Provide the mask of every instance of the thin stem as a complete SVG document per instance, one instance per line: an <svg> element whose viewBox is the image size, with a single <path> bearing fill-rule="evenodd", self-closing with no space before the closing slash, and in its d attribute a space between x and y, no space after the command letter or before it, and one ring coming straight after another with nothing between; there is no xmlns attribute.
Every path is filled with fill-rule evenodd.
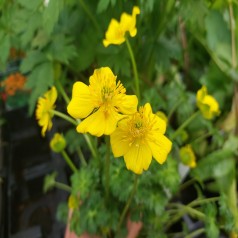
<svg viewBox="0 0 238 238"><path fill-rule="evenodd" d="M173 224L179 220L183 215L187 213L191 216L193 217L197 217L200 220L204 220L205 218L205 214L191 207L181 204L174 203L169 205L177 207L181 210L178 210L178 213L172 217L166 225L166 229L167 229Z"/></svg>
<svg viewBox="0 0 238 238"><path fill-rule="evenodd" d="M209 136L213 135L212 134L211 132L208 132L198 137L192 141L191 140L190 144L194 144L208 137Z"/></svg>
<svg viewBox="0 0 238 238"><path fill-rule="evenodd" d="M79 157L82 165L85 166L87 166L87 163L85 158L80 147L78 147L77 150L76 150Z"/></svg>
<svg viewBox="0 0 238 238"><path fill-rule="evenodd" d="M69 104L70 100L63 87L62 86L61 81L60 83L60 79L56 79L55 82L56 80L56 86L59 92L60 92L66 103L67 104Z"/></svg>
<svg viewBox="0 0 238 238"><path fill-rule="evenodd" d="M79 2L81 6L90 19L97 30L99 32L101 31L99 26L96 20L86 4L85 4L84 0L79 0Z"/></svg>
<svg viewBox="0 0 238 238"><path fill-rule="evenodd" d="M200 113L200 111L197 111L194 113L185 121L184 122L172 135L170 138L173 139L175 139L185 127L191 123Z"/></svg>
<svg viewBox="0 0 238 238"><path fill-rule="evenodd" d="M202 228L198 229L185 236L185 238L193 238L203 233L205 233L205 228Z"/></svg>
<svg viewBox="0 0 238 238"><path fill-rule="evenodd" d="M123 222L126 214L129 208L132 201L132 199L133 199L137 189L138 179L139 175L136 175L134 182L133 188L129 198L127 201L127 202L123 210L119 219L119 222L117 226L116 234L118 234L118 233Z"/></svg>
<svg viewBox="0 0 238 238"><path fill-rule="evenodd" d="M236 177L234 174L233 179L233 180L228 190L228 205L234 217L235 225L235 230L230 233L230 237L238 237L237 233L238 225L238 219L237 198L237 184ZM232 60L232 66L233 70L236 70L237 65L236 52L236 36L235 27L236 29L235 23L236 23L233 12L233 8L232 1L228 0L229 9L230 25L231 32ZM237 82L234 82L234 92L233 101L235 108L235 121L236 119L235 135L238 135L238 87Z"/></svg>
<svg viewBox="0 0 238 238"><path fill-rule="evenodd" d="M55 181L54 187L55 186L57 188L64 190L70 193L71 193L71 187L67 185L60 182Z"/></svg>
<svg viewBox="0 0 238 238"><path fill-rule="evenodd" d="M180 98L173 106L169 113L168 114L168 120L169 122L174 112L178 107L184 100L184 98Z"/></svg>
<svg viewBox="0 0 238 238"><path fill-rule="evenodd" d="M235 69L237 66L236 51L236 47L235 30L236 26L235 25L235 20L234 16L233 11L232 1L228 1L229 7L230 26L231 30L231 38L232 54L232 67Z"/></svg>
<svg viewBox="0 0 238 238"><path fill-rule="evenodd" d="M72 171L76 173L77 171L77 169L73 163L68 155L64 149L61 153L65 160L67 164L68 164Z"/></svg>
<svg viewBox="0 0 238 238"><path fill-rule="evenodd" d="M135 86L136 90L136 94L138 98L139 103L140 101L140 91L139 80L137 67L135 59L134 54L129 41L127 37L126 39L126 42L129 53L131 60L134 74Z"/></svg>
<svg viewBox="0 0 238 238"><path fill-rule="evenodd" d="M50 112L51 112L55 115L65 120L70 122L71 123L76 126L82 121L78 119L76 120L75 120L72 118L61 112L54 110L50 110ZM93 156L95 158L97 158L97 153L95 148L94 147L90 137L89 136L89 135L84 133L83 135Z"/></svg>
<svg viewBox="0 0 238 238"><path fill-rule="evenodd" d="M106 201L108 201L109 195L110 179L110 151L111 153L110 146L110 137L108 136L105 137L106 143L106 147L107 149L105 163L105 175L106 191Z"/></svg>
<svg viewBox="0 0 238 238"><path fill-rule="evenodd" d="M196 178L193 178L187 181L182 184L181 183L180 190L181 191L185 189L191 185L198 180L194 179Z"/></svg>
<svg viewBox="0 0 238 238"><path fill-rule="evenodd" d="M205 203L215 202L219 200L220 197L214 197L210 198L207 198L203 199L195 200L188 204L188 206L192 207L204 204Z"/></svg>
<svg viewBox="0 0 238 238"><path fill-rule="evenodd" d="M51 109L50 112L54 114L54 115L59 117L71 123L76 126L78 125L77 121L65 114L56 110Z"/></svg>

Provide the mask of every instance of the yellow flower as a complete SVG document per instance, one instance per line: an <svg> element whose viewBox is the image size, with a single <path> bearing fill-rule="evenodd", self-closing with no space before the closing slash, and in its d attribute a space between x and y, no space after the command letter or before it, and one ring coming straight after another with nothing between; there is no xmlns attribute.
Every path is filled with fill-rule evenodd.
<svg viewBox="0 0 238 238"><path fill-rule="evenodd" d="M192 168L196 167L196 158L191 145L189 144L183 147L179 150L180 158L183 164L184 164Z"/></svg>
<svg viewBox="0 0 238 238"><path fill-rule="evenodd" d="M197 104L197 105L201 112L204 118L208 119L212 119L214 117L219 115L220 114L219 105L215 98L208 94L206 86L201 86L203 87L199 90L198 91L196 96Z"/></svg>
<svg viewBox="0 0 238 238"><path fill-rule="evenodd" d="M124 156L124 160L126 164L127 169L131 170L137 174L141 174L143 170L147 170L152 160L153 156L157 162L161 164L165 162L167 156L171 149L172 143L168 138L164 136L166 129L166 125L165 121L160 118L156 115L152 113L151 105L148 102L144 107L140 107L139 111L125 118L118 122L118 126L116 130L111 134L110 139L113 153L115 157Z"/></svg>
<svg viewBox="0 0 238 238"><path fill-rule="evenodd" d="M97 136L106 135L110 135L116 128L117 122L125 116L121 114L131 114L135 112L137 107L138 101L137 97L134 95L126 95L126 90L123 86L119 80L116 84L116 77L113 73L109 67L104 67L95 70L93 75L89 79L89 86L81 82L76 82L73 87L72 98L67 108L69 114L76 119L80 119L85 118L77 127L77 132L84 133L88 132L93 135Z"/></svg>
<svg viewBox="0 0 238 238"><path fill-rule="evenodd" d="M45 136L46 129L47 130L49 131L52 127L52 120L53 114L49 111L55 108L55 105L54 105L57 98L57 92L55 87L52 87L51 89L44 94L44 96L39 98L38 100L36 112L36 119L38 120L38 124L42 127L42 136Z"/></svg>
<svg viewBox="0 0 238 238"><path fill-rule="evenodd" d="M65 149L66 145L66 141L63 136L64 135L62 135L59 133L55 133L53 137L50 142L50 147L52 150L53 151L57 153L59 153L63 151Z"/></svg>
<svg viewBox="0 0 238 238"><path fill-rule="evenodd" d="M103 41L104 46L106 47L111 44L119 45L125 42L125 36L126 32L129 32L130 36L133 37L137 34L136 23L136 15L140 14L140 9L136 6L134 7L133 8L132 15L130 15L126 13L122 13L120 20L120 22L114 19L112 19L110 23L107 31L105 35L105 39Z"/></svg>

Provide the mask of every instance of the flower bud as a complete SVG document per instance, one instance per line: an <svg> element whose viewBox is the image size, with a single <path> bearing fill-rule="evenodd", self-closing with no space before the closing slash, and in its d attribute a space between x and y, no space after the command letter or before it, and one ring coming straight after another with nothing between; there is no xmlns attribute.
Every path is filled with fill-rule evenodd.
<svg viewBox="0 0 238 238"><path fill-rule="evenodd" d="M57 153L59 153L63 151L65 149L66 145L66 141L63 136L63 135L59 133L55 133L53 137L50 142L50 147L52 150L53 151Z"/></svg>

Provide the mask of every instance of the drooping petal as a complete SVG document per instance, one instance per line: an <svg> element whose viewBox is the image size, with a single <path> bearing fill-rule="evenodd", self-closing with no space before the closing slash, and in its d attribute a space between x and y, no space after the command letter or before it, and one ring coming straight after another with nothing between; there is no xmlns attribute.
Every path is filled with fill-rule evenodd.
<svg viewBox="0 0 238 238"><path fill-rule="evenodd" d="M151 133L151 138L147 140L147 142L152 152L152 156L156 159L158 163L163 164L165 161L172 147L172 143L168 138L161 134L160 133L154 132L155 133Z"/></svg>
<svg viewBox="0 0 238 238"><path fill-rule="evenodd" d="M138 100L136 96L134 95L117 94L113 99L113 105L118 108L118 111L126 115L129 115L135 113L137 110Z"/></svg>
<svg viewBox="0 0 238 238"><path fill-rule="evenodd" d="M118 157L122 156L127 153L130 148L127 138L127 135L124 130L121 129L122 122L123 123L127 123L125 122L129 119L123 119L118 123L120 123L120 127L117 128L110 136L110 141L112 149L112 150L114 157Z"/></svg>
<svg viewBox="0 0 238 238"><path fill-rule="evenodd" d="M116 129L117 121L124 117L123 116L118 114L115 110L111 110L105 111L104 108L100 108L100 109L88 117L77 126L77 131L80 133L87 133L87 132L98 137L104 135L102 134L109 135Z"/></svg>
<svg viewBox="0 0 238 238"><path fill-rule="evenodd" d="M152 158L151 150L150 149L148 145L143 143L144 144L138 144L134 143L130 148L128 152L124 155L124 159L126 164L127 169L132 171L137 174L140 174L144 171L142 170L147 170L151 162Z"/></svg>
<svg viewBox="0 0 238 238"><path fill-rule="evenodd" d="M93 110L95 106L92 99L92 95L90 93L89 87L83 83L81 82L76 82L73 87L72 98L67 108L68 113L73 117L77 119L80 118L80 119L83 118L87 117Z"/></svg>

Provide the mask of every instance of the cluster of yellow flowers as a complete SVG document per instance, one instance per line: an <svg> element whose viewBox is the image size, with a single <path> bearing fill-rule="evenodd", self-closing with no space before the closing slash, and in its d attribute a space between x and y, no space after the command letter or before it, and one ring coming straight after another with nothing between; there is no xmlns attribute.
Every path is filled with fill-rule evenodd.
<svg viewBox="0 0 238 238"><path fill-rule="evenodd" d="M127 168L137 174L139 174L148 169L153 158L160 164L164 163L171 149L172 145L171 141L165 136L167 122L158 115L153 113L151 106L148 102L143 106L138 107L138 99L136 95L126 95L126 90L122 84L113 73L109 67L103 67L95 70L93 74L89 79L89 86L81 82L77 82L73 85L72 98L67 107L68 114L78 121L76 130L80 133L87 133L99 137L103 135L109 135L112 150L114 157L118 157L123 156ZM111 20L103 42L105 47L111 44L120 44L126 41L126 33L129 32L130 36L134 37L137 33L136 24L136 17L140 12L139 7L134 7L131 15L124 13L121 16L120 22L114 19ZM44 137L46 130L51 130L52 124L52 118L54 114L54 105L57 98L57 92L54 86L39 99L36 112L36 117L42 129L42 134ZM197 105L205 118L210 119L219 114L219 106L216 100L212 96L208 95L205 85L197 94ZM190 145L180 151L181 158L183 158L185 164L193 168L196 165L195 158ZM54 143L57 143L57 136Z"/></svg>

